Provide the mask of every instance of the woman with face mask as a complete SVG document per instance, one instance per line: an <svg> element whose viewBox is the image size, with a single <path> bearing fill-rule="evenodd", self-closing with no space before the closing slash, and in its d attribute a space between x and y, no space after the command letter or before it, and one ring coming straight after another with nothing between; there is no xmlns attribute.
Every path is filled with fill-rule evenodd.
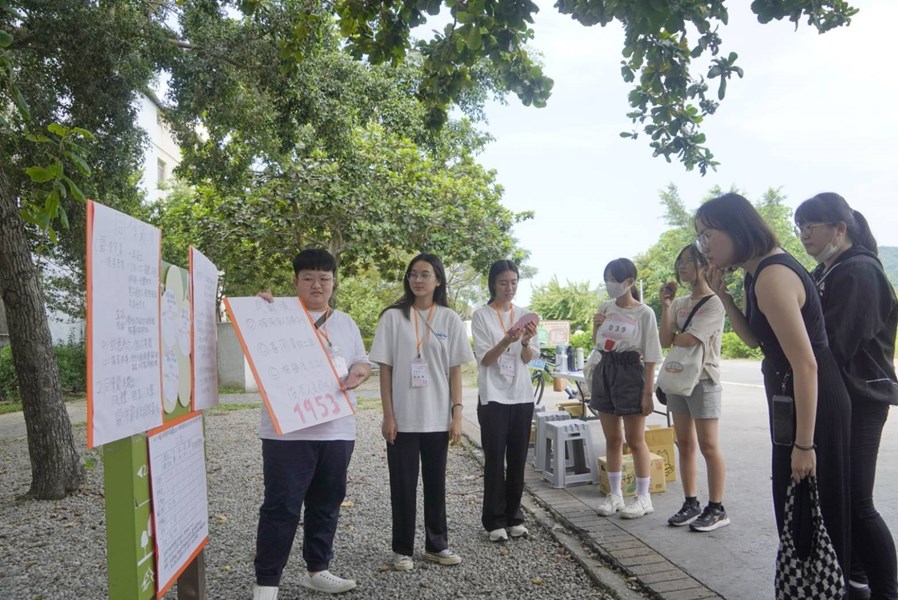
<svg viewBox="0 0 898 600"><path fill-rule="evenodd" d="M773 505L779 533L783 532L787 492L791 479L800 483L799 498L807 498L807 476L816 476L822 516L843 572L847 574L850 563L850 502L849 469L851 404L827 340L820 299L814 282L801 264L781 248L778 239L748 200L736 193L728 193L702 204L696 212L695 223L699 246L710 264L709 284L721 300L734 330L749 347L760 347L764 354L762 369L771 425L772 451L771 464ZM793 515L799 553L807 557L811 544L811 514L809 502L797 502ZM728 292L722 274L741 267L745 275L742 308Z"/></svg>
<svg viewBox="0 0 898 600"><path fill-rule="evenodd" d="M596 511L603 516L610 516L620 511L622 518L635 519L654 512L649 492L650 478L650 457L644 434L646 417L654 411L653 390L655 365L663 359L654 310L641 302L638 294L633 287L637 276L636 266L625 257L610 261L604 272L605 288L611 299L600 307L594 318L593 338L602 358L593 373L590 406L598 412L605 439L610 492ZM622 482L623 444L624 438L632 451L636 478L636 497L632 503L625 506L622 495Z"/></svg>
<svg viewBox="0 0 898 600"><path fill-rule="evenodd" d="M821 193L802 203L795 213L796 230L805 249L820 264L812 273L820 292L828 341L851 398L851 522L853 545L850 590L852 597L864 598L867 579L872 598L898 600L898 570L894 540L888 527L874 507L873 494L876 466L882 431L891 406L898 403L898 385L893 364L898 316L898 304L895 293L877 257L877 244L863 215L852 209L842 197L834 193Z"/></svg>
<svg viewBox="0 0 898 600"><path fill-rule="evenodd" d="M668 411L673 414L685 500L681 509L667 520L669 525L679 527L688 525L692 531L708 532L728 525L730 521L723 504L726 467L719 445L719 421L721 410L721 391L719 367L725 312L721 301L707 284L708 262L693 243L682 249L675 262L677 282L688 284L690 294L674 299L677 286L672 282L662 286L659 296L662 308L660 328L661 347L679 346L684 347L702 346L704 358L699 382L689 396L667 394ZM703 510L697 496L696 449L700 449L706 461L707 468L709 503ZM688 330L684 330L687 320L689 324Z"/></svg>

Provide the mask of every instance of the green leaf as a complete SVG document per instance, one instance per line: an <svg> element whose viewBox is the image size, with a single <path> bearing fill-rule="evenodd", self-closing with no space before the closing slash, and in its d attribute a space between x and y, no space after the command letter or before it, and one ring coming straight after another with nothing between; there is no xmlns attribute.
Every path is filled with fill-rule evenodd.
<svg viewBox="0 0 898 600"><path fill-rule="evenodd" d="M68 186L69 191L74 198L82 202L85 200L85 196L78 186L69 178L65 176L65 180Z"/></svg>
<svg viewBox="0 0 898 600"><path fill-rule="evenodd" d="M51 123L47 128L50 132L60 137L64 137L71 131L67 128L57 123Z"/></svg>
<svg viewBox="0 0 898 600"><path fill-rule="evenodd" d="M30 108L22 93L20 89L16 87L14 90L14 101L22 117L26 120L30 120L31 117L30 112Z"/></svg>
<svg viewBox="0 0 898 600"><path fill-rule="evenodd" d="M471 27L467 37L467 45L470 49L475 51L480 49L482 44L482 39L481 32L479 27L475 25Z"/></svg>
<svg viewBox="0 0 898 600"><path fill-rule="evenodd" d="M69 151L65 151L64 154L78 169L82 174L86 175L90 175L91 169L83 158L74 152Z"/></svg>
<svg viewBox="0 0 898 600"><path fill-rule="evenodd" d="M4 48L8 47L12 44L14 37L6 31L0 30L0 47L4 47Z"/></svg>
<svg viewBox="0 0 898 600"><path fill-rule="evenodd" d="M54 178L53 174L46 168L38 166L33 166L25 169L26 174L36 183L44 183Z"/></svg>

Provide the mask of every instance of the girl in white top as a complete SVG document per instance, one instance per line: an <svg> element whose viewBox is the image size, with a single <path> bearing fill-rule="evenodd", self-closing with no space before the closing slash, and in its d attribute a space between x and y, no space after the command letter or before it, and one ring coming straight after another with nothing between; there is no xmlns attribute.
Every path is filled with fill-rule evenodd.
<svg viewBox="0 0 898 600"><path fill-rule="evenodd" d="M619 258L608 264L604 272L606 289L612 300L602 305L594 318L594 338L597 350L602 353L602 359L595 369L592 379L590 405L598 411L605 439L610 493L596 511L604 517L620 511L623 518L639 518L654 511L649 493L650 473L650 458L644 435L645 418L654 411L653 390L655 364L661 361L662 356L655 314L652 309L641 302L633 287L637 274L635 265L627 258ZM632 450L637 485L636 499L625 508L622 495L622 448L624 437Z"/></svg>
<svg viewBox="0 0 898 600"><path fill-rule="evenodd" d="M675 262L677 282L689 284L690 294L674 299L677 285L671 282L662 286L659 296L662 308L660 340L663 347L677 346L686 347L703 346L703 366L699 381L690 396L667 395L668 410L672 415L676 434L685 500L681 509L667 520L671 526L684 526L688 524L693 531L710 531L728 525L730 521L722 504L726 471L724 459L719 446L719 420L721 409L721 386L719 382L719 367L725 312L723 304L707 283L709 264L694 243L682 249ZM697 496L696 451L699 447L705 459L707 467L709 502L703 512ZM708 297L691 318L688 330L682 330L695 306Z"/></svg>
<svg viewBox="0 0 898 600"><path fill-rule="evenodd" d="M411 261L405 273L403 297L382 312L371 348L370 360L380 364L380 389L384 416L382 432L386 441L391 493L393 566L398 570L412 570L419 463L423 470L425 537L425 559L444 565L459 564L462 558L449 550L445 502L445 476L449 441L459 442L462 431L462 392L461 365L474 359L461 319L448 307L446 278L441 260L433 254L420 254Z"/></svg>
<svg viewBox="0 0 898 600"><path fill-rule="evenodd" d="M484 495L482 513L482 523L492 542L506 541L509 534L514 538L527 535L521 503L524 486L524 475L533 410L533 397L527 365L537 352L530 344L537 332L535 320L520 329L514 325L530 311L513 304L519 277L518 267L511 260L499 260L491 266L488 278L490 298L487 304L474 312L472 322L473 344L479 367L478 386L479 390L478 417L484 454Z"/></svg>

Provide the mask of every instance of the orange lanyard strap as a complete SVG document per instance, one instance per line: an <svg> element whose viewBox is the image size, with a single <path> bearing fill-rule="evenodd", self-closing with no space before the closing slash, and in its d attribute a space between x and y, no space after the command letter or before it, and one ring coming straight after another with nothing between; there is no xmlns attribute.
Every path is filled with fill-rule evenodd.
<svg viewBox="0 0 898 600"><path fill-rule="evenodd" d="M422 339L419 334L418 317L421 316L418 310L413 307L412 309L415 314L415 326L417 357L420 358L421 354L421 348L424 342L426 342L430 332L430 327L428 326ZM426 318L426 324L429 324L435 310L436 305L432 304L430 309Z"/></svg>
<svg viewBox="0 0 898 600"><path fill-rule="evenodd" d="M496 313L501 327L504 334L507 334L507 329L514 325L514 316L515 312L514 309L514 305L512 305L508 327L507 328L502 318L501 313L497 305L493 303L493 307Z"/></svg>
<svg viewBox="0 0 898 600"><path fill-rule="evenodd" d="M330 307L327 305L324 315L324 319L319 326L317 320L314 324L316 333L326 341L329 348L333 347L328 334L325 328L330 314ZM300 302L304 310L311 320L311 316L308 310L300 298Z"/></svg>

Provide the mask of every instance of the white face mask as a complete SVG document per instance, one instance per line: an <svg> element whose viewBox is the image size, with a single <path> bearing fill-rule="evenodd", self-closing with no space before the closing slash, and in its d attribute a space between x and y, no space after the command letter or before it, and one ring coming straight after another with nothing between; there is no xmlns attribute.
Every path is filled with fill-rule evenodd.
<svg viewBox="0 0 898 600"><path fill-rule="evenodd" d="M609 296L613 299L617 299L625 294L629 291L632 286L631 284L629 285L617 282L612 281L608 281L605 285L606 285L606 290Z"/></svg>
<svg viewBox="0 0 898 600"><path fill-rule="evenodd" d="M840 251L839 242L839 235L838 232L831 242L826 245L822 251L813 257L818 264L823 263L833 258Z"/></svg>

